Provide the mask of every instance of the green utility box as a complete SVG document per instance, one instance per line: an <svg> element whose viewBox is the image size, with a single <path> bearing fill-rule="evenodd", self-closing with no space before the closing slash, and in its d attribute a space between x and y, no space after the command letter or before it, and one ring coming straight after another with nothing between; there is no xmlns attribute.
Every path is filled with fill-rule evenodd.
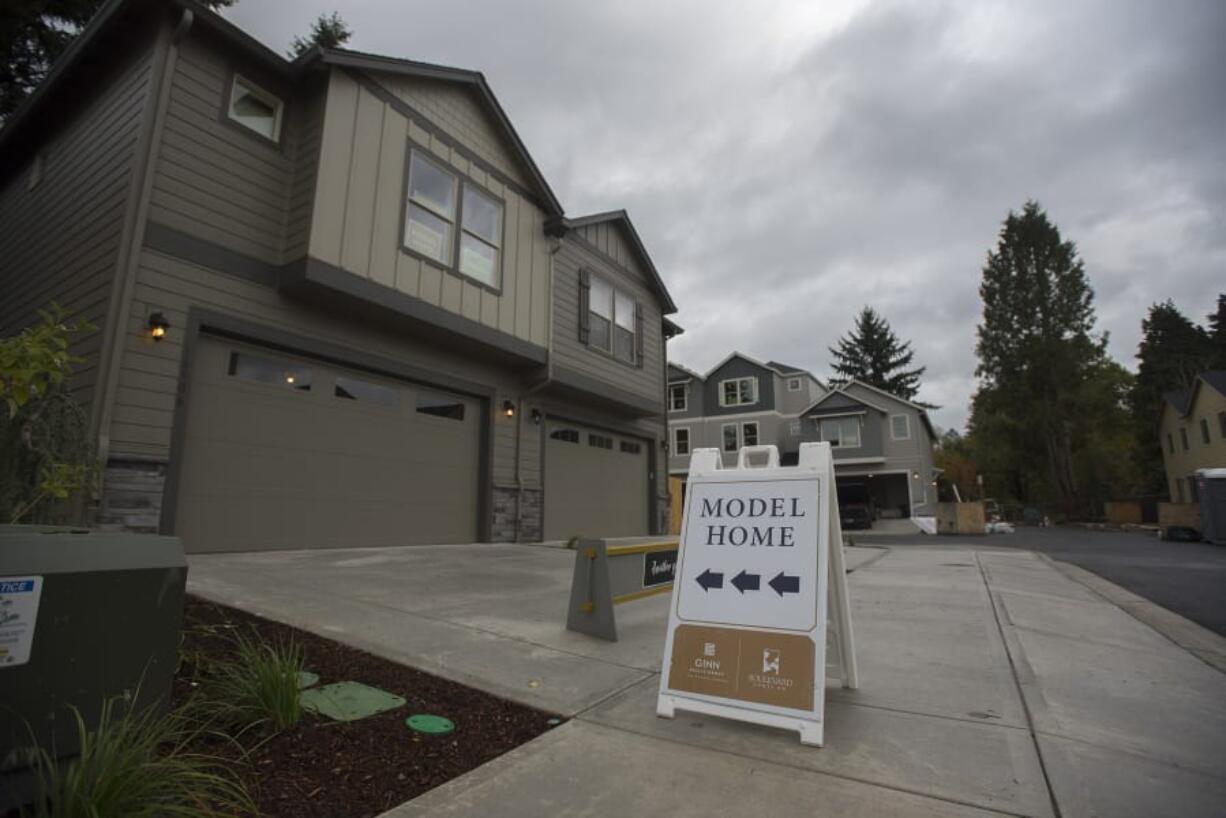
<svg viewBox="0 0 1226 818"><path fill-rule="evenodd" d="M32 779L14 749L30 746L31 738L63 759L77 753L77 726L68 706L76 706L89 726L96 722L101 703L110 696L139 694L139 703L168 703L175 669L187 571L183 548L178 538L58 527L1 525L0 530L0 814L31 797Z"/></svg>

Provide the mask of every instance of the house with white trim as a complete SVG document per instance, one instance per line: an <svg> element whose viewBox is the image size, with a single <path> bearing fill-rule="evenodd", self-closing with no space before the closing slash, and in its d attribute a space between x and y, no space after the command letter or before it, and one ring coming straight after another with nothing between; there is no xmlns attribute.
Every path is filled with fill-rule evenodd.
<svg viewBox="0 0 1226 818"><path fill-rule="evenodd" d="M806 370L775 361L763 362L735 351L704 375L670 361L668 368L667 415L670 477L686 480L691 452L699 448L720 448L726 465L733 465L738 450L745 445L777 445L784 465L795 463L801 442L824 441L831 443L841 501L868 503L878 519L929 516L935 512L937 475L933 459L934 429L924 407L859 381L828 385Z"/></svg>

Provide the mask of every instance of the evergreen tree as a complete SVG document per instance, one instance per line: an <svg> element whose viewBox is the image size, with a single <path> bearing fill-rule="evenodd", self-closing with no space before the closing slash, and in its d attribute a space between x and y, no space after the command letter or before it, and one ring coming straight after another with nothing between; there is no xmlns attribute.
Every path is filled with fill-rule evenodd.
<svg viewBox="0 0 1226 818"><path fill-rule="evenodd" d="M1211 352L1210 359L1210 368L1217 369L1226 369L1226 293L1218 294L1216 311L1208 316L1209 329L1208 333Z"/></svg>
<svg viewBox="0 0 1226 818"><path fill-rule="evenodd" d="M842 380L856 379L907 400L914 400L919 389L920 379L927 367L908 368L915 357L910 342L901 342L892 330L888 322L870 307L865 306L857 317L855 327L847 336L840 339L837 348L828 348L834 359L831 363L832 368Z"/></svg>
<svg viewBox="0 0 1226 818"><path fill-rule="evenodd" d="M1171 300L1151 305L1147 316L1142 322L1142 337L1137 351L1138 371L1128 400L1137 446L1137 466L1143 476L1142 492L1148 494L1163 493L1166 489L1161 449L1157 429L1164 395L1190 388L1197 374L1211 366L1213 355L1211 335L1196 325L1179 311Z"/></svg>
<svg viewBox="0 0 1226 818"><path fill-rule="evenodd" d="M61 55L92 18L105 0L3 0L0 4L0 121L7 117L45 77L56 59ZM212 8L230 6L235 0L203 0L204 4Z"/></svg>
<svg viewBox="0 0 1226 818"><path fill-rule="evenodd" d="M348 42L353 32L335 10L330 15L320 14L312 24L307 36L294 36L289 52L290 58L295 58L316 47L330 49L339 47Z"/></svg>
<svg viewBox="0 0 1226 818"><path fill-rule="evenodd" d="M1100 394L1086 395L1092 382L1115 382L1101 376L1108 364L1105 354L1106 336L1094 333L1093 293L1073 242L1065 241L1037 203L1029 200L1020 213L1008 213L995 250L989 252L980 288L984 311L977 342L979 388L973 402L971 423L986 469L999 470L1004 488L1016 499L1026 501L1049 499L1059 504L1067 516L1086 512L1077 473L1095 470L1078 468L1077 457L1099 418L1089 416L1089 403L1103 403Z"/></svg>

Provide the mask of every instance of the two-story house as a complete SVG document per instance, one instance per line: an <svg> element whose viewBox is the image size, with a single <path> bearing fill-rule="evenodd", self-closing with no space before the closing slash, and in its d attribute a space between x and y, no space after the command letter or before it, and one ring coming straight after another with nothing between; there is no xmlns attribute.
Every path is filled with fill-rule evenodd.
<svg viewBox="0 0 1226 818"><path fill-rule="evenodd" d="M675 306L625 212L569 219L484 78L476 72L341 50L316 49L290 62L193 0L110 0L0 134L0 335L18 331L53 299L98 327L73 350L84 358L72 388L87 406L105 468L100 511L103 525L180 535L191 552L657 534L667 524L667 486L656 470L665 448L665 344Z"/></svg>
<svg viewBox="0 0 1226 818"><path fill-rule="evenodd" d="M1226 468L1226 370L1211 370L1199 374L1190 389L1165 396L1159 427L1160 442L1171 501L1179 503L1199 502L1196 472L1201 469Z"/></svg>
<svg viewBox="0 0 1226 818"><path fill-rule="evenodd" d="M669 473L683 481L688 471L690 455L697 448L720 448L725 465L733 465L739 449L747 445L777 445L783 465L795 464L800 442L828 441L832 446L840 497L846 502L869 503L879 517L929 516L935 512L936 495L933 456L934 430L924 408L856 380L830 389L809 372L774 361L763 363L735 352L703 376L673 362L668 367Z"/></svg>

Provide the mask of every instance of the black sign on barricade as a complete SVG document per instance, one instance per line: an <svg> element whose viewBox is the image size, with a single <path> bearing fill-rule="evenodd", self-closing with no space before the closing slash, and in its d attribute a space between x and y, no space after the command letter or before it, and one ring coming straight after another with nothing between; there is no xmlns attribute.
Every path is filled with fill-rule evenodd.
<svg viewBox="0 0 1226 818"><path fill-rule="evenodd" d="M678 543L674 541L628 545L608 545L602 540L580 539L577 544L567 622L567 629L617 642L614 605L672 591L677 565Z"/></svg>

